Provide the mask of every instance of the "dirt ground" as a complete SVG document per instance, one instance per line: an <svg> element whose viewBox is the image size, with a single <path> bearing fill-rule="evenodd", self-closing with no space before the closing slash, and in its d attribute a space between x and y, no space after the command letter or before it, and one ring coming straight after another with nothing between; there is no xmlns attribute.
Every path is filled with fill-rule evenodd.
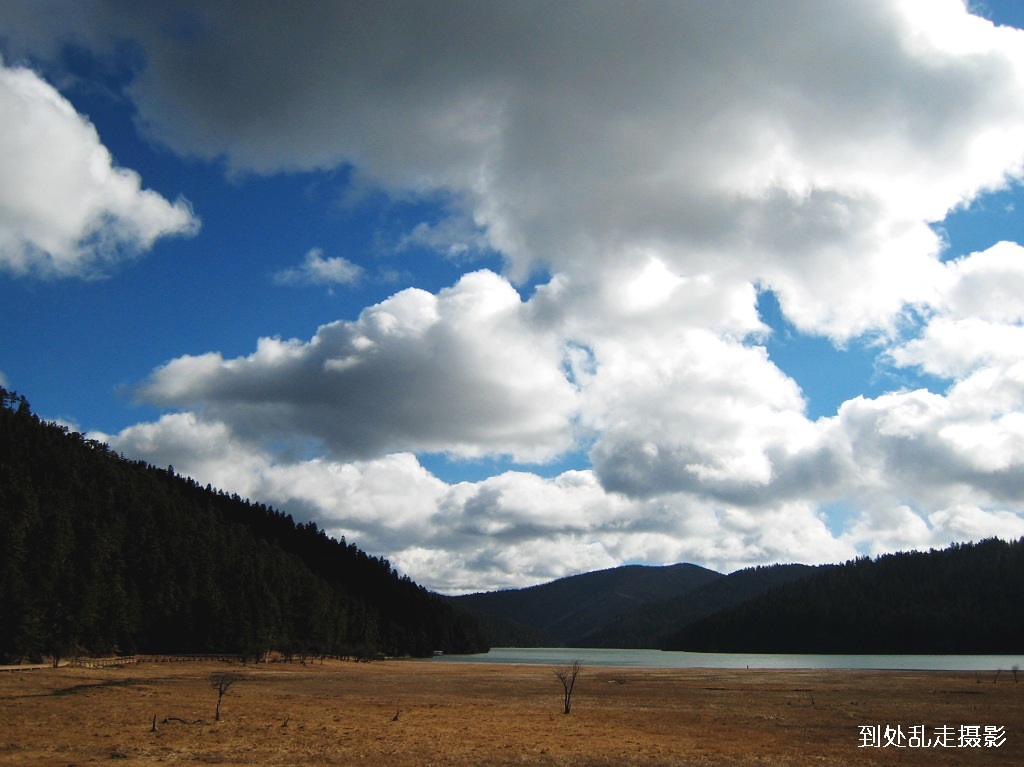
<svg viewBox="0 0 1024 767"><path fill-rule="evenodd" d="M144 664L102 669L66 668L0 673L0 765L61 767L93 765L357 765L361 767L411 767L485 765L552 765L582 767L696 765L930 765L1024 765L1024 684L1016 684L1011 673L864 671L817 671L584 668L577 682L571 715L562 714L562 688L551 667L465 664L404 660L369 663L329 661L323 665L265 664L256 667L218 662ZM898 727L908 736L915 726L931 742L938 728L950 727L950 747L863 747L862 724ZM974 727L1002 727L1002 746L957 746L961 735L971 737ZM239 676L222 701L221 722L213 721L217 695L210 683L211 676L225 671Z"/></svg>

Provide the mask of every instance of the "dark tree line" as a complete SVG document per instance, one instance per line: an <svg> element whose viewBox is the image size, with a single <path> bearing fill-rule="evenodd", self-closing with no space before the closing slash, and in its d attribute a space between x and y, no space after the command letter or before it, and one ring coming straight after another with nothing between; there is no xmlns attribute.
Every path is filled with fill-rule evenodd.
<svg viewBox="0 0 1024 767"><path fill-rule="evenodd" d="M787 653L938 654L1018 654L1024 651L1024 538L1009 542L991 538L977 543L953 544L950 548L925 552L907 552L853 560L842 565L822 567L809 577L770 590L754 599L691 624L666 642L667 649L701 651Z"/></svg>
<svg viewBox="0 0 1024 767"><path fill-rule="evenodd" d="M208 652L240 653L254 658L271 649L299 656L429 655L434 649L452 653L487 650L475 620L396 572L385 559L369 556L350 543L331 539L313 523L296 523L289 515L198 484L173 472L122 458L103 444L36 417L23 396L0 390L0 662L77 654Z"/></svg>

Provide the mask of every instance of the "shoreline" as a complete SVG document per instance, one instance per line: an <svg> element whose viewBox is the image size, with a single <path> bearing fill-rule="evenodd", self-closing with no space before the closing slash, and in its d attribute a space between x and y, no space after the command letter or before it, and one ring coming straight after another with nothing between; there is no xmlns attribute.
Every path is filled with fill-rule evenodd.
<svg viewBox="0 0 1024 767"><path fill-rule="evenodd" d="M719 669L834 670L846 669L883 670L998 671L1012 673L1012 668L1024 666L1024 655L980 654L941 655L925 654L732 653L600 648L534 648L494 647L490 652L472 655L448 655L431 659L440 663L482 663L540 665L562 664L578 659L591 666L613 666L674 669L699 668Z"/></svg>

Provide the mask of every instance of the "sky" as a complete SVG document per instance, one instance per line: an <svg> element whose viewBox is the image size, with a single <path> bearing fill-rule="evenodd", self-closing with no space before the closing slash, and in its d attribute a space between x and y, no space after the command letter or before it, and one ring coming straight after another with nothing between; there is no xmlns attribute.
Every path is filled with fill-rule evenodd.
<svg viewBox="0 0 1024 767"><path fill-rule="evenodd" d="M724 572L774 562L820 563L1024 533L1024 36L1024 8L1013 0L778 0L774 2L443 2L329 3L0 0L0 378L0 385L25 395L38 415L105 441L116 451L273 506L360 546L432 590L450 594L524 586L619 564L692 562Z"/></svg>

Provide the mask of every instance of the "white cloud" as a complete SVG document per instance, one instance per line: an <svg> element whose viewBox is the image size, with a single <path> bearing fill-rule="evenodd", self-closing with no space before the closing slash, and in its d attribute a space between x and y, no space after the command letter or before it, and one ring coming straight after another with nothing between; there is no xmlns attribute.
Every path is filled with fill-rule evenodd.
<svg viewBox="0 0 1024 767"><path fill-rule="evenodd" d="M900 366L915 366L928 373L946 379L960 378L979 368L1000 363L1014 363L1024 357L1024 326L990 322L977 318L950 319L941 317L930 320L920 336L890 350L890 357Z"/></svg>
<svg viewBox="0 0 1024 767"><path fill-rule="evenodd" d="M846 537L861 548L866 548L869 555L873 555L902 550L927 550L935 545L936 537L921 516L906 506L890 506L886 505L866 510L851 527Z"/></svg>
<svg viewBox="0 0 1024 767"><path fill-rule="evenodd" d="M634 7L618 4L424 6L418 4L305 7L303 14L274 4L186 3L190 33L170 35L185 9L123 8L116 17L101 5L75 16L75 28L53 29L99 48L115 37L135 38L147 52L146 65L130 88L149 133L183 154L226 159L234 170L264 172L354 165L359 179L399 194L443 194L463 209L453 215L508 259L515 275L541 262L578 280L644 250L682 277L716 272L720 281L772 285L797 327L841 339L877 328L889 329L906 301L926 300L941 272L935 259L941 243L927 226L961 203L1021 172L1024 140L1024 33L969 15L961 0L806 3L799 0L733 7L694 1ZM440 224L426 223L409 236L414 240L467 244ZM30 23L26 39L40 36Z"/></svg>
<svg viewBox="0 0 1024 767"><path fill-rule="evenodd" d="M703 330L687 330L629 342L605 341L593 344L597 372L585 388L582 422L598 436L592 455L596 469L608 487L633 495L648 496L677 490L731 496L735 493L760 492L774 480L773 452L788 451L808 438L810 427L803 414L804 403L797 385L770 362L763 348L746 346Z"/></svg>
<svg viewBox="0 0 1024 767"><path fill-rule="evenodd" d="M960 379L982 369L1011 366L1019 362L1024 354L1024 248L1015 243L1001 242L982 252L959 258L945 265L941 286L921 308L927 315L925 324L918 335L893 347L888 354L898 366L915 366L928 373L948 379Z"/></svg>
<svg viewBox="0 0 1024 767"><path fill-rule="evenodd" d="M149 9L122 13L119 32L142 40L149 59L131 89L149 131L182 153L225 158L236 169L262 172L355 164L362 179L398 193L444 193L463 206L463 216L520 274L536 261L578 278L645 249L684 277L713 271L734 280L771 284L797 327L842 338L891 324L905 302L925 299L941 271L935 258L941 243L925 224L1021 169L1024 122L1022 34L969 15L960 1L788 2L734 8L692 1L633 8L619 4L543 6L527 4L436 7L321 6L301 14L269 4L242 11L227 2L193 7L194 35L167 36L167 20ZM453 241L442 227L426 224L412 239Z"/></svg>
<svg viewBox="0 0 1024 767"><path fill-rule="evenodd" d="M141 390L141 396L164 405L202 408L202 412L252 439L314 439L335 456L372 458L386 452L411 450L449 453L461 456L508 455L526 461L547 460L572 446L576 392L563 373L564 345L559 337L534 323L516 290L503 278L485 270L464 275L456 285L435 295L411 288L363 311L357 322L340 321L321 327L309 342L263 338L252 355L227 361L217 353L177 358L154 372Z"/></svg>
<svg viewBox="0 0 1024 767"><path fill-rule="evenodd" d="M93 127L56 90L28 69L4 66L0 60L0 268L18 275L33 274L49 277L86 276L99 273L110 264L145 251L161 236L194 234L199 222L183 199L172 204L153 191L143 189L137 172L117 167Z"/></svg>
<svg viewBox="0 0 1024 767"><path fill-rule="evenodd" d="M435 223L421 222L399 240L396 246L396 251L401 252L414 247L424 247L438 252L455 261L469 261L489 250L486 236L474 222L464 215L455 214Z"/></svg>
<svg viewBox="0 0 1024 767"><path fill-rule="evenodd" d="M275 284L283 285L351 285L359 281L363 274L363 268L342 257L325 258L321 248L314 248L308 251L302 264L279 272L274 275Z"/></svg>
<svg viewBox="0 0 1024 767"><path fill-rule="evenodd" d="M1003 241L984 251L959 258L946 265L950 277L945 294L935 301L936 308L944 314L958 319L975 318L993 322L1021 322L1024 318L1024 248L1018 244Z"/></svg>
<svg viewBox="0 0 1024 767"><path fill-rule="evenodd" d="M1024 521L1019 514L1004 510L985 510L971 504L964 504L935 512L928 516L929 521L938 532L935 537L939 539L938 546L945 546L952 542L981 539L994 536L1009 540L1014 540L1024 536Z"/></svg>
<svg viewBox="0 0 1024 767"><path fill-rule="evenodd" d="M907 506L881 506L866 510L855 522L843 537L846 542L864 553L874 556L895 551L922 550L945 547L957 542L981 540L992 537L999 537L1005 540L1014 540L1024 535L1024 521L1018 513L996 509L983 509L966 501L959 504L923 515Z"/></svg>
<svg viewBox="0 0 1024 767"><path fill-rule="evenodd" d="M867 512L859 526L873 529L877 521L901 508L916 515L922 525L933 513L960 506L972 505L1021 515L1024 492L1024 419L1019 412L1001 413L998 406L968 390L953 387L946 397L921 390L889 394L872 400L857 398L844 404L836 417L821 422L824 431L832 433L829 442L835 462L841 467L841 479L834 491ZM990 534L1000 534L1005 526L993 517ZM1017 391L1020 396L1022 377L1018 375Z"/></svg>

